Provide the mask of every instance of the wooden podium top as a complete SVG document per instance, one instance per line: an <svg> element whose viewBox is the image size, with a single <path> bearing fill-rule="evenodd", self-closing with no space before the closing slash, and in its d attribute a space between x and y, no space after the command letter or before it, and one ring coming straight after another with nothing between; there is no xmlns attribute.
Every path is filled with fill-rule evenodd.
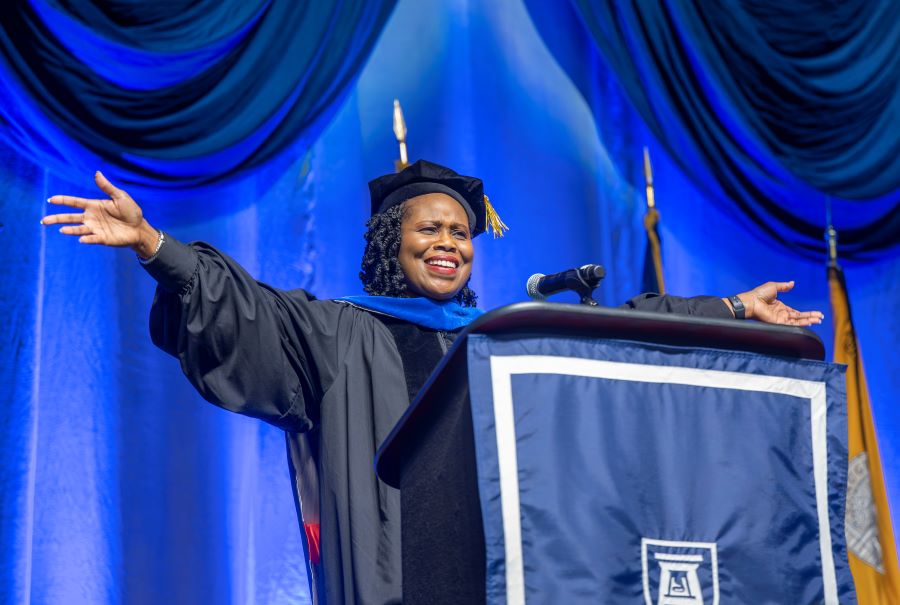
<svg viewBox="0 0 900 605"><path fill-rule="evenodd" d="M441 401L441 394L458 389L460 381L466 381L465 352L467 336L472 333L516 337L543 335L615 339L689 347L721 349L814 360L824 360L825 349L822 341L815 333L803 328L770 325L747 321L700 318L684 315L656 313L579 305L539 302L525 302L502 307L485 314L473 322L463 331L379 449L375 460L376 472L382 480L395 487L399 486L405 450L414 442L423 422L428 422L431 406Z"/></svg>

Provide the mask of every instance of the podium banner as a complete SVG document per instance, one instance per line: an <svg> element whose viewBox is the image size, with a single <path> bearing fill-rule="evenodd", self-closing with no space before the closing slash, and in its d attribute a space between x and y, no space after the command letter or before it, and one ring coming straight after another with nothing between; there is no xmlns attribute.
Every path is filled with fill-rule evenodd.
<svg viewBox="0 0 900 605"><path fill-rule="evenodd" d="M468 340L468 370L487 558L487 603L494 604L602 602L689 605L736 603L856 603L844 537L847 434L843 367L829 363L717 350L682 348L622 341L567 338L493 338L473 333Z"/></svg>

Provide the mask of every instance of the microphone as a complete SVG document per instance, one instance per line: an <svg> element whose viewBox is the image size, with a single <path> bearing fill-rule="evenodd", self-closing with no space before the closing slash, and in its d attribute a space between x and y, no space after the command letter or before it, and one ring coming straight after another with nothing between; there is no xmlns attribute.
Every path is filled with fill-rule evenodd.
<svg viewBox="0 0 900 605"><path fill-rule="evenodd" d="M605 276L605 270L602 265L588 264L579 268L548 275L537 273L529 278L526 285L527 295L536 300L543 300L548 296L564 290L572 290L584 296L584 292L591 293Z"/></svg>

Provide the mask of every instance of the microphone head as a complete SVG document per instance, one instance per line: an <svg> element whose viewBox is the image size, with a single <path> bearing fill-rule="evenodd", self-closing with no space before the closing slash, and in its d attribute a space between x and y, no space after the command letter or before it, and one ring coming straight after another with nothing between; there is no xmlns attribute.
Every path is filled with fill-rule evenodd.
<svg viewBox="0 0 900 605"><path fill-rule="evenodd" d="M540 273L535 273L527 280L526 289L528 296L535 300L545 300L546 296L539 292L538 287L539 287L541 278L545 277L545 275Z"/></svg>

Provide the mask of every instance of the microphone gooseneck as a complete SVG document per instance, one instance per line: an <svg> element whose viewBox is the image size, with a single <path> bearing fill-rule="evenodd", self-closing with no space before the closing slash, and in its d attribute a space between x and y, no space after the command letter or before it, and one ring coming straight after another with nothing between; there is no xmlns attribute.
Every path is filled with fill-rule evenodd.
<svg viewBox="0 0 900 605"><path fill-rule="evenodd" d="M605 270L602 265L594 264L588 264L579 268L548 275L537 273L531 276L526 283L526 293L535 300L545 300L547 296L566 290L575 291L581 298L583 303L594 305L598 304L591 298L591 293L605 276Z"/></svg>

